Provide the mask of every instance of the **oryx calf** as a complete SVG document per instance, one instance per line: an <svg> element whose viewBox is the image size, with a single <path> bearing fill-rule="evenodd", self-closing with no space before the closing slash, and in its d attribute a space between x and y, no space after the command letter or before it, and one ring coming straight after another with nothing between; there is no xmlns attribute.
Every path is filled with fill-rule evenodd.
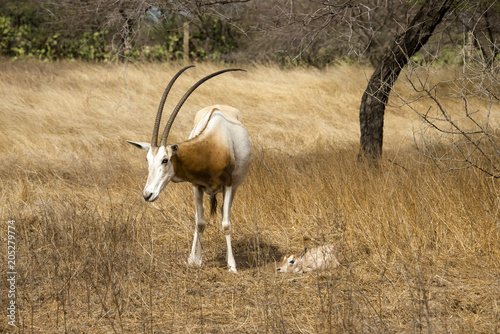
<svg viewBox="0 0 500 334"><path fill-rule="evenodd" d="M175 182L190 182L193 186L196 206L194 239L188 263L202 265L202 235L206 224L203 207L203 193L210 195L212 214L216 207L216 193L223 192L222 227L227 242L227 260L229 271L236 272L236 265L232 251L230 234L231 230L230 215L232 202L237 188L243 181L248 171L251 157L251 144L247 130L241 122L241 114L237 109L227 106L216 105L199 110L195 118L195 125L188 140L175 144L166 143L171 126L179 110L190 94L200 85L207 80L217 75L230 71L243 71L239 69L229 69L216 72L203 78L190 88L180 100L172 113L164 131L160 145L156 145L163 107L170 89L175 81L191 65L180 70L171 80L162 97L155 121L151 143L126 141L133 145L147 151L147 157L149 173L143 193L144 200L151 202L157 199L160 193L170 181Z"/></svg>
<svg viewBox="0 0 500 334"><path fill-rule="evenodd" d="M339 263L334 253L334 247L331 245L324 245L322 246L310 249L306 248L303 254L293 254L285 255L277 267L277 271L281 272L298 273L302 273L312 271L318 271L332 269L338 267Z"/></svg>

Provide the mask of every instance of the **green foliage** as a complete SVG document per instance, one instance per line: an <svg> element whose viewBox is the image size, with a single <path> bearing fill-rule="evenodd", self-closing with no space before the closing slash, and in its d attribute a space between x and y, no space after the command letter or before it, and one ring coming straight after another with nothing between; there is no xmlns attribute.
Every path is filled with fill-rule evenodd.
<svg viewBox="0 0 500 334"><path fill-rule="evenodd" d="M433 54L423 51L418 52L413 56L411 58L412 63L422 66L427 66L432 65L432 66L455 65L460 65L464 63L467 59L464 54L464 48L461 49L457 47L453 48L447 47L449 46L444 46L439 52L438 54ZM474 48L470 50L473 54L480 56L480 49Z"/></svg>
<svg viewBox="0 0 500 334"><path fill-rule="evenodd" d="M109 48L105 40L106 31L90 32L84 32L80 39L72 40L62 38L60 33L51 34L42 28L27 24L16 25L12 17L0 15L0 55L16 58L35 58L41 60L74 59L79 59L89 61L105 61L110 59L111 55Z"/></svg>
<svg viewBox="0 0 500 334"><path fill-rule="evenodd" d="M189 58L195 60L219 62L223 62L230 53L238 49L239 45L237 33L232 26L214 18L206 16L202 18L198 21L190 23L189 50ZM142 27L142 33L151 39L146 45L136 45L141 55L138 60L144 59L150 61L175 61L183 59L183 31L182 27L184 22L180 16L172 15L154 27Z"/></svg>
<svg viewBox="0 0 500 334"><path fill-rule="evenodd" d="M155 61L159 62L167 60L168 58L169 53L166 47L158 45L154 45L150 47L149 46L145 46L142 50L142 55L145 60L150 61Z"/></svg>
<svg viewBox="0 0 500 334"><path fill-rule="evenodd" d="M238 41L236 37L236 33L230 24L226 24L215 18L209 17L205 17L192 33L192 37L190 42L191 56L198 59L204 60L208 60L216 62L221 61L223 57L238 48Z"/></svg>
<svg viewBox="0 0 500 334"><path fill-rule="evenodd" d="M108 61L115 58L116 49L113 49L111 41L115 32L103 31L87 31L77 34L73 32L70 36L55 25L51 25L51 31L44 27L44 22L36 12L26 5L8 7L0 16L0 55L16 59L31 58L42 60L76 59L93 62ZM183 36L183 20L180 16L172 15L155 26L143 25L140 29L142 35L136 36L136 43L123 55L130 61L152 61L156 62L171 61L178 61L184 59ZM215 62L223 62L226 56L238 48L238 41L237 34L231 26L211 17L203 17L195 24L190 24L189 58L195 60L207 60Z"/></svg>
<svg viewBox="0 0 500 334"><path fill-rule="evenodd" d="M85 32L80 40L76 41L74 44L70 45L71 53L66 56L70 59L72 54L77 56L73 58L76 58L91 61L108 61L111 57L110 49L106 42L105 37L108 31L99 31L95 32Z"/></svg>

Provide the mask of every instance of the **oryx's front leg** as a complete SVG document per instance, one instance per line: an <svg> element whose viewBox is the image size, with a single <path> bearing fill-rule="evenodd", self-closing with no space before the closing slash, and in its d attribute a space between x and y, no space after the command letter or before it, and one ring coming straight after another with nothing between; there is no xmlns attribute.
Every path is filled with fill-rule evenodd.
<svg viewBox="0 0 500 334"><path fill-rule="evenodd" d="M194 234L193 243L190 255L188 259L188 264L195 264L201 266L202 262L202 237L206 224L204 217L203 202L203 191L201 187L195 186L194 189L194 195L196 207L195 222L196 224Z"/></svg>
<svg viewBox="0 0 500 334"><path fill-rule="evenodd" d="M230 233L231 231L230 217L231 207L235 192L237 188L229 187L224 187L223 197L224 195L223 204L223 211L222 228L226 238L227 248L227 261L230 272L236 272L236 265L233 254L232 250Z"/></svg>

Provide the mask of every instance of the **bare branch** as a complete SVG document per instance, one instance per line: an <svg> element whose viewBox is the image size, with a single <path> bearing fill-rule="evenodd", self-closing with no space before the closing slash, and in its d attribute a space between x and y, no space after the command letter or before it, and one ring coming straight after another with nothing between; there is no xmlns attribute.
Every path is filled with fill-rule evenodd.
<svg viewBox="0 0 500 334"><path fill-rule="evenodd" d="M485 66L486 60L482 57L464 65L462 73L457 73L454 80L442 81L434 83L426 77L422 79L415 69L409 69L410 73L406 75L415 92L419 93L418 99L406 100L401 96L397 95L401 100L419 116L425 126L421 131L421 136L417 137L414 132L414 141L421 154L432 161L442 172L456 171L471 168L477 169L486 175L495 178L500 178L500 152L497 135L491 120L492 111L499 108L498 101L492 92L498 90L498 65L491 67ZM442 102L443 98L461 100L462 110L448 111ZM422 100L424 94L431 103L424 113L419 111L413 101ZM445 90L454 87L454 93L445 95L437 92L441 86ZM435 133L440 133L442 137L436 137ZM464 52L463 57L468 57ZM430 72L430 66L426 69ZM443 153L443 148L447 148Z"/></svg>

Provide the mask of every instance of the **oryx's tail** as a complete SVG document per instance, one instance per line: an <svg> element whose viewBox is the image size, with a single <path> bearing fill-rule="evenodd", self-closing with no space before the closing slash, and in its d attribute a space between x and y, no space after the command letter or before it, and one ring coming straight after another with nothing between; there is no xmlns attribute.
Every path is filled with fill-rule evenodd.
<svg viewBox="0 0 500 334"><path fill-rule="evenodd" d="M217 207L217 201L216 194L212 194L214 195L210 195L210 214L211 216L215 215Z"/></svg>

